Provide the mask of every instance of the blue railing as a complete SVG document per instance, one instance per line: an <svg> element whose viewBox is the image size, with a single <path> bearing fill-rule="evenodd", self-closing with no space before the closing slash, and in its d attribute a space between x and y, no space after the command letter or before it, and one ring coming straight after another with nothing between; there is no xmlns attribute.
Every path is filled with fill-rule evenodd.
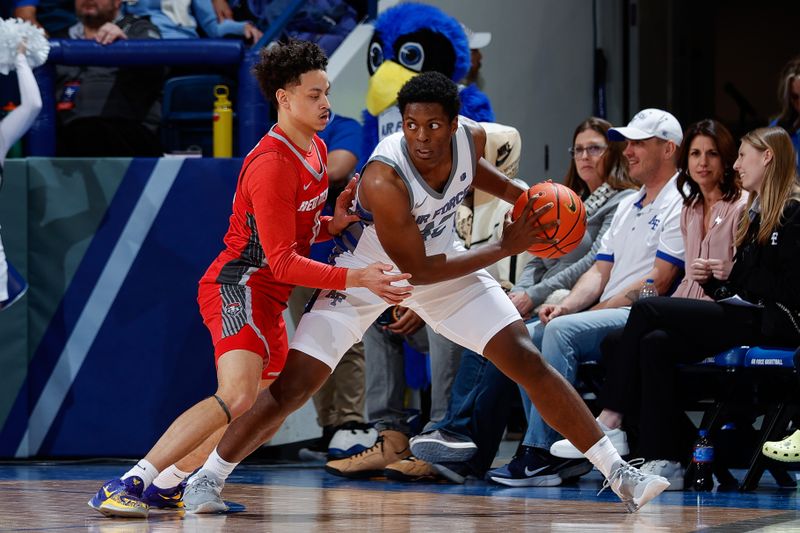
<svg viewBox="0 0 800 533"><path fill-rule="evenodd" d="M294 15L305 4L306 0L294 0L264 34L257 44L250 49L239 41L220 39L123 40L104 46L89 40L51 40L51 50L47 63L34 71L42 95L43 109L26 137L27 155L51 157L56 153L56 129L54 79L54 68L55 64L70 65L131 66L225 66L238 67L237 102L237 113L238 155L243 157L267 130L270 124L268 103L261 94L256 81L250 72L258 58L258 50L270 42L278 38ZM377 0L369 0L368 5L368 18L373 20L377 13Z"/></svg>
<svg viewBox="0 0 800 533"><path fill-rule="evenodd" d="M54 76L54 65L147 66L173 66L180 65L227 66L238 67L238 87L237 91L239 155L245 155L269 127L269 105L261 95L255 79L249 72L258 59L258 52L254 48L248 49L241 42L222 39L171 39L167 40L125 40L104 46L89 40L51 40L52 47L47 64L34 71L42 94L43 108L27 137L28 154L32 156L54 156L56 147Z"/></svg>

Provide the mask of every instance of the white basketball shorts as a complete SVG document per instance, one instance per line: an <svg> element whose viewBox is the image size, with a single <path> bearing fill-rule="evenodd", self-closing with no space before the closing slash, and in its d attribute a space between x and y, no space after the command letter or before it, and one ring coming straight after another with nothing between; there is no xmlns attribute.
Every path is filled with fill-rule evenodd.
<svg viewBox="0 0 800 533"><path fill-rule="evenodd" d="M401 304L415 311L433 330L465 348L481 354L488 341L502 329L521 318L515 307L497 282L484 269L460 278L428 285L415 286L411 296ZM350 347L361 339L366 330L389 305L366 288L350 288L342 291L321 290L311 310L302 317L289 347L312 356L334 369L343 355Z"/></svg>

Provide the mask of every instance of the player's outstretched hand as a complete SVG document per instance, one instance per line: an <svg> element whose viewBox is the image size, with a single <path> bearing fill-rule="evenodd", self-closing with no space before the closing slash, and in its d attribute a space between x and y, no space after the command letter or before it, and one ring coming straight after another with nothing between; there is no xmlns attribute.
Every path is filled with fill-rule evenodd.
<svg viewBox="0 0 800 533"><path fill-rule="evenodd" d="M337 198L333 217L328 227L330 235L337 235L343 231L346 227L353 223L358 221L359 217L351 212L351 207L355 198L355 191L358 175L356 174Z"/></svg>
<svg viewBox="0 0 800 533"><path fill-rule="evenodd" d="M546 237L546 232L558 226L558 221L553 221L543 224L539 223L539 218L553 208L554 204L549 202L533 210L533 204L542 195L538 193L530 198L517 220L511 220L511 211L507 215L500 246L509 256L518 254L537 244L552 244L558 241Z"/></svg>
<svg viewBox="0 0 800 533"><path fill-rule="evenodd" d="M365 287L380 297L386 302L390 304L398 304L411 295L412 286L405 284L401 286L395 286L391 283L407 280L411 278L411 274L404 273L394 274L387 274L394 268L393 265L384 263L373 263L362 269L349 269L347 276L347 287Z"/></svg>

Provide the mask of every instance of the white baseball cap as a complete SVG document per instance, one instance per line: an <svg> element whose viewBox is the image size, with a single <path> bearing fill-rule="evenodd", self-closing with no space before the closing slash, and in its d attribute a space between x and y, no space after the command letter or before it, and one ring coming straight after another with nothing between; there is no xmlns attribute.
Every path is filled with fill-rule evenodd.
<svg viewBox="0 0 800 533"><path fill-rule="evenodd" d="M659 109L649 108L641 111L636 114L626 127L612 128L608 130L608 138L613 141L642 140L655 137L673 142L677 145L681 144L683 137L681 125L675 117L668 112Z"/></svg>
<svg viewBox="0 0 800 533"><path fill-rule="evenodd" d="M462 23L461 25L468 39L470 49L480 49L490 44L492 36L491 32L475 32Z"/></svg>

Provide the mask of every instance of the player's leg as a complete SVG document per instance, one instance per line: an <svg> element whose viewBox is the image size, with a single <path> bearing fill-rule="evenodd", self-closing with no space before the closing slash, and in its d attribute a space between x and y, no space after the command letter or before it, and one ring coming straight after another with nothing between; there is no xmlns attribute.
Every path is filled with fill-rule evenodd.
<svg viewBox="0 0 800 533"><path fill-rule="evenodd" d="M152 483L159 471L185 456L220 428L225 426L248 410L257 396L259 378L264 362L259 354L245 350L233 350L220 357L218 364L218 388L214 395L197 403L179 416L170 426L144 458L118 479L112 480L103 485L95 496L89 501L89 505L107 516L146 516L149 508L141 499L143 491Z"/></svg>
<svg viewBox="0 0 800 533"><path fill-rule="evenodd" d="M295 333L284 369L272 385L261 392L252 408L244 415L228 427L216 449L201 470L190 479L184 498L188 512L214 512L225 508L220 494L226 478L240 461L274 436L288 415L302 407L327 379L347 349L360 339L364 331L388 305L366 289L355 288L347 290L342 298L343 291L323 291L310 312L304 315Z"/></svg>
<svg viewBox="0 0 800 533"><path fill-rule="evenodd" d="M545 362L533 345L521 320L507 326L493 337L485 347L484 354L503 372L523 387L545 421L560 433L568 438L607 478L607 484L621 497L629 512L635 511L669 486L669 482L660 476L646 475L623 461L609 439L605 436L583 401L569 382Z"/></svg>
<svg viewBox="0 0 800 533"><path fill-rule="evenodd" d="M194 471L202 466L214 450L225 431L227 425L218 429L202 443L183 458L160 472L151 485L144 491L142 499L152 508L168 509L184 507L183 494L187 479ZM260 390L266 389L275 379L261 379Z"/></svg>
<svg viewBox="0 0 800 533"><path fill-rule="evenodd" d="M629 510L634 510L662 491L670 483L659 476L645 476L622 460L614 447L601 430L580 397L571 385L544 360L534 345L522 320L510 300L484 270L440 285L436 288L414 296L421 304L421 309L415 309L434 329L459 344L482 354L494 363L496 367L524 388L547 422L557 430L571 435L570 439L598 468L608 478L612 488L625 502ZM441 308L441 294L451 294L446 308Z"/></svg>
<svg viewBox="0 0 800 533"><path fill-rule="evenodd" d="M288 415L300 408L318 390L331 374L331 367L306 354L291 349L284 370L271 386L261 391L251 409L229 425L217 446L203 466L189 481L184 496L186 511L193 513L210 513L226 511L227 507L220 494L228 476L239 463L276 433Z"/></svg>

